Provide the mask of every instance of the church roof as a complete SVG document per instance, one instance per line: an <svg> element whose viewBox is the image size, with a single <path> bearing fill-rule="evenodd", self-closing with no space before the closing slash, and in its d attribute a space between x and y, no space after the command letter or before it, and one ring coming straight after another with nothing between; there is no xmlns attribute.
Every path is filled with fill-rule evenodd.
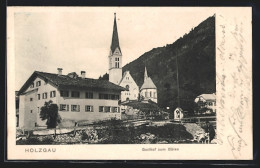
<svg viewBox="0 0 260 168"><path fill-rule="evenodd" d="M143 86L142 84L141 90L144 89L156 89L156 87L151 78L149 77L147 77L144 81Z"/></svg>
<svg viewBox="0 0 260 168"><path fill-rule="evenodd" d="M148 75L146 67L145 66L144 78L144 82L141 88L141 90L144 89L156 89L156 87L152 80Z"/></svg>
<svg viewBox="0 0 260 168"><path fill-rule="evenodd" d="M23 93L31 84L35 79L37 77L41 78L42 79L47 82L50 82L54 86L60 89L88 89L100 91L105 91L109 90L118 91L125 91L126 89L122 87L105 80L86 78L77 77L73 78L69 76L71 74L65 75L61 75L43 72L35 71L26 82L19 91L19 95Z"/></svg>
<svg viewBox="0 0 260 168"><path fill-rule="evenodd" d="M113 32L111 45L110 50L111 48L112 54L116 49L117 47L121 53L120 45L119 47L119 41L117 27L116 16L116 12L114 16L114 21Z"/></svg>

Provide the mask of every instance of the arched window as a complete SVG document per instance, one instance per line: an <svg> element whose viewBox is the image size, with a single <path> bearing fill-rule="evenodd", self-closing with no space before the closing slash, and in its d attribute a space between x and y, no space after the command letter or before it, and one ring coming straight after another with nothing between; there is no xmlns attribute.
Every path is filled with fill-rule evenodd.
<svg viewBox="0 0 260 168"><path fill-rule="evenodd" d="M150 91L150 97L152 97L152 91Z"/></svg>

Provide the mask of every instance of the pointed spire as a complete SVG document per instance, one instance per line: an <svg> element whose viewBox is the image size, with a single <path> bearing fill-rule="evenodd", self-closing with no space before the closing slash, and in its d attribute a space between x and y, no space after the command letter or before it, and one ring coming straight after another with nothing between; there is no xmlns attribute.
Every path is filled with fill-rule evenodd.
<svg viewBox="0 0 260 168"><path fill-rule="evenodd" d="M144 82L148 77L146 66L145 66L144 78Z"/></svg>
<svg viewBox="0 0 260 168"><path fill-rule="evenodd" d="M116 13L114 13L114 21L113 32L112 39L111 48L112 54L114 52L117 47L121 53L120 45L119 47L119 41L117 28L116 17Z"/></svg>

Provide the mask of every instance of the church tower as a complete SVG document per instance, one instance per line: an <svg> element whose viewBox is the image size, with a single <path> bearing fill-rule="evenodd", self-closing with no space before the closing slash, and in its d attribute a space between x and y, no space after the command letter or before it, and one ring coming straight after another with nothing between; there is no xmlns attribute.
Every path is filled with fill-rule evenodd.
<svg viewBox="0 0 260 168"><path fill-rule="evenodd" d="M114 13L114 24L113 29L112 40L110 48L109 59L109 81L113 83L118 85L122 77L122 55L121 50L119 45L119 41L117 28L116 17L116 13Z"/></svg>

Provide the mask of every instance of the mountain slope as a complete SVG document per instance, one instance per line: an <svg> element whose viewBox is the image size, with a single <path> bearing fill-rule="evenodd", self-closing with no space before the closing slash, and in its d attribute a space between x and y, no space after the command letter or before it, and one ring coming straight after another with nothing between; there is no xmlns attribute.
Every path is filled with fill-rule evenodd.
<svg viewBox="0 0 260 168"><path fill-rule="evenodd" d="M193 102L196 96L203 93L211 93L216 92L215 65L215 16L211 16L189 32L189 33L180 38L173 43L162 47L155 48L145 53L137 59L128 64L123 67L123 72L129 70L139 87L143 84L144 66L147 66L148 75L150 76L157 87L158 91L158 105L161 107L166 107L177 108L177 87L176 58L178 55L178 62L180 94L180 105L184 110L193 111Z"/></svg>

